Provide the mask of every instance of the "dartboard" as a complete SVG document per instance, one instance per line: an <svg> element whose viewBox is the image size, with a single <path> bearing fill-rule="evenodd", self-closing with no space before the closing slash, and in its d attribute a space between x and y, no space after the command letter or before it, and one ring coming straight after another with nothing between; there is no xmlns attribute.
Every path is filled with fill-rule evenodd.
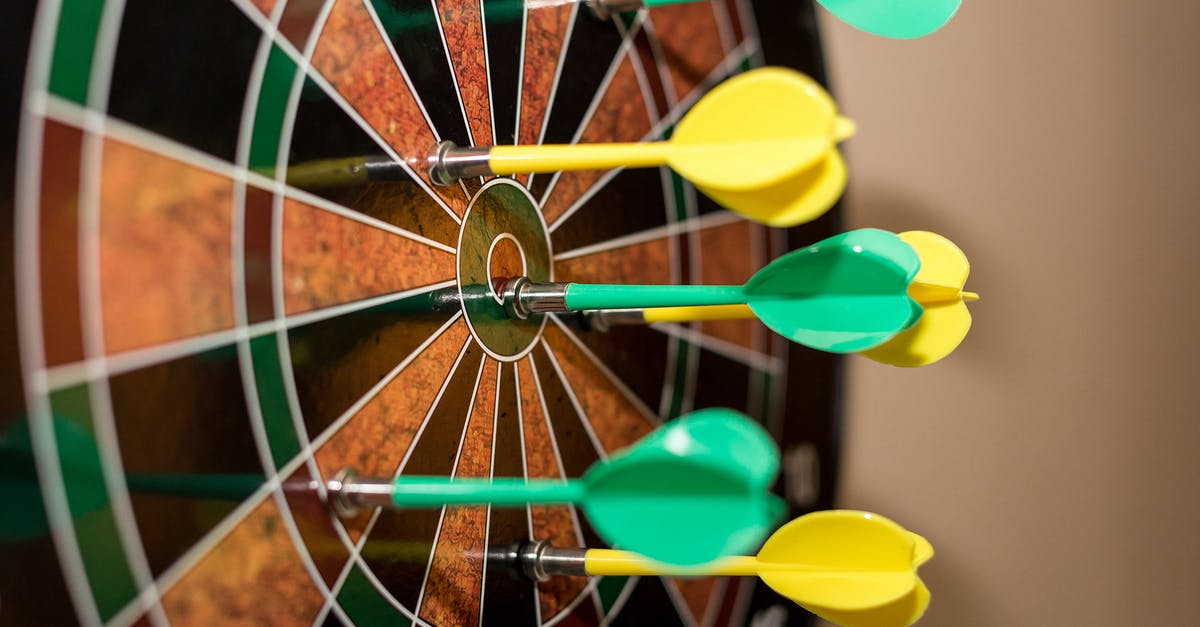
<svg viewBox="0 0 1200 627"><path fill-rule="evenodd" d="M752 320L596 328L565 314L513 320L499 314L495 281L504 277L611 283L740 283L775 256L833 233L837 212L800 229L768 229L725 211L666 167L463 179L445 187L429 180L428 157L440 142L471 145L646 141L667 138L682 115L707 90L733 74L766 64L791 66L823 80L812 6L801 0L712 0L600 16L585 3L552 0L45 0L8 17L4 85L15 209L4 217L12 248L3 258L5 438L27 442L39 504L28 512L32 528L3 539L0 622L16 624L271 624L716 625L805 621L804 612L750 578L564 577L537 583L502 567L500 548L542 539L556 546L604 546L585 518L569 504L496 509L482 505L341 514L327 505L326 483L347 470L370 476L572 478L676 416L704 407L731 407L761 421L781 445L785 471L777 487L797 513L830 504L835 468L837 366L832 357L788 344ZM95 463L94 480L76 480L87 459Z"/></svg>

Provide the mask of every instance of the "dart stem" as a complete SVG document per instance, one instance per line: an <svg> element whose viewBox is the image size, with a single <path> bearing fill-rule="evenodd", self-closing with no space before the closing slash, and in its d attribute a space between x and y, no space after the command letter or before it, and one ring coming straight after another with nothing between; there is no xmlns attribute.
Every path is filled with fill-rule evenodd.
<svg viewBox="0 0 1200 627"><path fill-rule="evenodd" d="M758 573L759 565L756 557L742 556L726 557L705 565L687 567L673 566L654 562L639 554L626 551L606 549L588 549L585 559L587 575L626 576L654 576L658 575L677 576L753 576Z"/></svg>
<svg viewBox="0 0 1200 627"><path fill-rule="evenodd" d="M754 314L748 306L740 304L699 307L665 307L645 309L642 313L645 323L666 322L687 322L711 320L728 320L753 318Z"/></svg>
<svg viewBox="0 0 1200 627"><path fill-rule="evenodd" d="M745 304L745 296L742 286L641 285L615 285L570 283L567 287L565 301L568 310L643 308Z"/></svg>
<svg viewBox="0 0 1200 627"><path fill-rule="evenodd" d="M498 175L527 173L550 172L566 170L609 169L620 167L648 167L660 165L666 162L671 146L666 142L624 143L520 146L494 146L489 151L488 164L492 172Z"/></svg>
<svg viewBox="0 0 1200 627"><path fill-rule="evenodd" d="M449 479L445 477L400 477L392 483L391 502L398 507L438 507L445 505L490 504L496 506L523 506L529 503L571 503L580 501L584 497L585 487L582 482L530 481L520 478L468 479Z"/></svg>

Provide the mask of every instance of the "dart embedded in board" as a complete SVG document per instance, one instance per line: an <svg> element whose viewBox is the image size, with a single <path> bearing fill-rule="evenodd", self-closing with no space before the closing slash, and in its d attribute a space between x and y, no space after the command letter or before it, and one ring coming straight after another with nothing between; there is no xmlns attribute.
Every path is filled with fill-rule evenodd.
<svg viewBox="0 0 1200 627"><path fill-rule="evenodd" d="M448 141L438 145L429 159L431 180L446 185L465 177L599 169L669 166L707 195L730 210L770 226L790 226L811 221L830 209L846 188L846 166L836 145L854 134L855 124L839 114L831 97L814 79L787 68L768 67L752 70L726 80L700 99L680 120L669 140L639 143L459 147Z"/></svg>
<svg viewBox="0 0 1200 627"><path fill-rule="evenodd" d="M499 477L488 479L406 476L390 479L359 477L349 470L328 484L332 504L341 515L353 515L358 509L378 507L397 510L458 505L489 505L493 507L524 507L531 504L578 504L597 533L610 545L627 547L663 563L695 565L754 548L785 513L785 503L769 491L779 469L779 450L763 428L737 411L705 409L671 421L613 457L596 463L580 478L563 481Z"/></svg>
<svg viewBox="0 0 1200 627"><path fill-rule="evenodd" d="M920 268L908 287L908 295L922 307L919 321L881 344L857 352L878 362L903 367L917 367L932 364L946 357L960 345L968 333L971 325L971 315L965 303L979 300L978 294L963 290L971 267L966 256L950 239L935 233L924 231L910 231L897 234L901 240L912 247L920 262ZM722 320L752 319L757 316L748 304L659 307L636 309L591 310L583 312L575 322L586 330L606 331L615 326L682 323Z"/></svg>
<svg viewBox="0 0 1200 627"><path fill-rule="evenodd" d="M714 576L757 577L782 596L839 625L858 627L899 627L914 624L924 613L932 596L915 571L933 556L933 548L926 539L875 513L848 510L814 512L792 520L772 533L755 556L727 556L705 564L685 567L663 564L632 551L553 546L547 539L489 550L489 558L528 578L540 582L563 576L646 576L699 577Z"/></svg>
<svg viewBox="0 0 1200 627"><path fill-rule="evenodd" d="M929 363L954 350L969 328L970 318L962 301L975 299L975 294L961 291L968 269L965 256L951 243L937 235L896 234L876 229L862 229L835 236L775 259L743 285L615 285L568 283L533 283L522 277L507 280L503 292L505 307L512 317L522 318L537 314L605 310L619 310L614 319L653 321L660 307L675 315L706 317L709 307L717 307L713 317L757 317L769 328L792 341L826 352L845 353L875 350L922 322L926 305L955 307L952 314L932 318L900 348L869 355L887 363L903 364L903 353L912 352L915 344L923 353L909 361ZM929 267L922 276L922 258L918 250L925 250Z"/></svg>

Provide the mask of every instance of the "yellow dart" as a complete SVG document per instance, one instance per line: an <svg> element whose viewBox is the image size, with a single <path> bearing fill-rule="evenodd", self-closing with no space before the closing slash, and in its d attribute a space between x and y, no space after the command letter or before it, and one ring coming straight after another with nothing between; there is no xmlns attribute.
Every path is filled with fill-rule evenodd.
<svg viewBox="0 0 1200 627"><path fill-rule="evenodd" d="M758 576L776 592L841 625L872 627L903 627L919 619L929 601L929 594L915 570L933 555L932 547L924 538L877 514L848 510L832 510L803 515L780 528L768 539L756 556L726 557L704 565L683 568L668 566L627 551L601 549L555 548L544 541L519 548L513 554L526 574L542 582L555 575L666 576Z"/></svg>
<svg viewBox="0 0 1200 627"><path fill-rule="evenodd" d="M864 356L886 364L904 367L918 367L936 362L953 352L966 336L971 326L971 317L965 303L979 300L978 294L963 290L969 271L969 261L963 252L950 240L938 234L925 231L910 231L899 234L899 238L914 248L922 265L909 288L909 295L923 307L924 312L916 324L879 346L860 352ZM755 318L753 313L747 305L722 305L718 306L690 306L587 312L585 319L588 327L603 331L612 326L646 324L665 322L674 323Z"/></svg>
<svg viewBox="0 0 1200 627"><path fill-rule="evenodd" d="M717 202L747 217L774 226L790 226L814 219L829 209L845 189L846 167L835 146L855 133L855 124L839 114L831 97L816 81L792 69L771 67L752 70L729 79L701 98L677 125L670 140L640 143L459 147L444 141L430 158L430 179L445 185L465 177L574 170L669 166Z"/></svg>
<svg viewBox="0 0 1200 627"><path fill-rule="evenodd" d="M916 324L885 343L860 353L869 358L887 364L905 367L917 367L936 362L953 352L961 343L969 331L972 319L966 303L979 300L978 294L963 290L971 268L966 255L950 240L935 233L924 231L910 231L899 234L901 239L912 246L922 261L922 266L910 287L910 296L922 304L924 311L921 318Z"/></svg>

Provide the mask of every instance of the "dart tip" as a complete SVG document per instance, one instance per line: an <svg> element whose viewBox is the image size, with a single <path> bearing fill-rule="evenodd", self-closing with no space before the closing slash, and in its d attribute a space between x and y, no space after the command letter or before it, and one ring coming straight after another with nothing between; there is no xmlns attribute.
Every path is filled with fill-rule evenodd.
<svg viewBox="0 0 1200 627"><path fill-rule="evenodd" d="M855 122L843 116L838 116L835 122L834 129L835 142L841 142L853 136L857 131L857 126Z"/></svg>
<svg viewBox="0 0 1200 627"><path fill-rule="evenodd" d="M963 302L974 302L980 300L980 297L978 293L972 292L963 291L961 293Z"/></svg>

